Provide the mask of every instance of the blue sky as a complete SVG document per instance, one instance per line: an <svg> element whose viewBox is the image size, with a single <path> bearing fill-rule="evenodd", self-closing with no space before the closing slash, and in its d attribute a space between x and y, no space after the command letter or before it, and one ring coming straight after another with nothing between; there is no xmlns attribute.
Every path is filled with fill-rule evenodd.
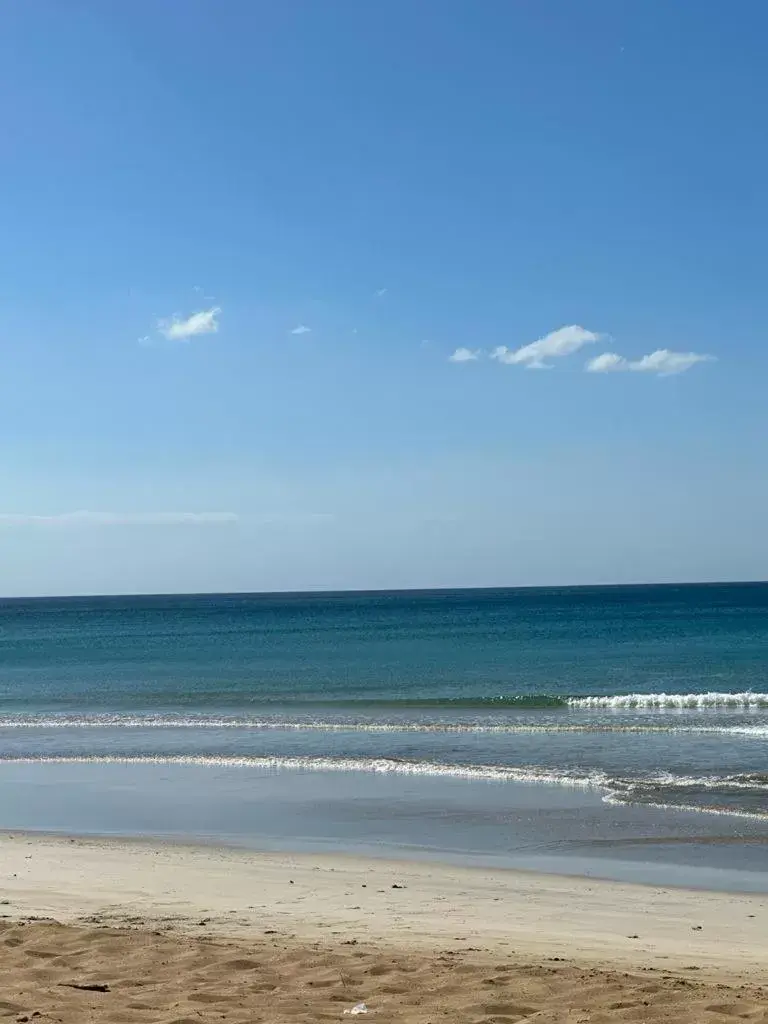
<svg viewBox="0 0 768 1024"><path fill-rule="evenodd" d="M553 584L768 577L766 189L767 8L764 2L568 0L227 1L11 0L3 6L0 40L0 271L0 594L27 594Z"/></svg>

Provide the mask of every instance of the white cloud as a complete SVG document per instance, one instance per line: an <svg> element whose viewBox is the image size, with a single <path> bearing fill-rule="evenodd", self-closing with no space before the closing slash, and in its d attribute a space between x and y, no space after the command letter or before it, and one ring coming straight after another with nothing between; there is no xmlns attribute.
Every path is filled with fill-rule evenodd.
<svg viewBox="0 0 768 1024"><path fill-rule="evenodd" d="M634 371L655 373L661 376L668 376L684 372L699 363L714 361L714 357L707 355L690 352L676 352L665 349L659 349L630 364L630 369Z"/></svg>
<svg viewBox="0 0 768 1024"><path fill-rule="evenodd" d="M613 353L605 353L588 362L585 368L588 372L597 373L620 372L638 372L651 373L661 376L670 376L685 372L698 363L715 361L715 357L691 352L676 352L666 349L660 349L633 361Z"/></svg>
<svg viewBox="0 0 768 1024"><path fill-rule="evenodd" d="M628 369L629 367L628 361L623 357L615 353L607 352L594 358L587 363L585 368L587 372L596 373L605 373L621 371Z"/></svg>
<svg viewBox="0 0 768 1024"><path fill-rule="evenodd" d="M159 320L157 326L158 330L167 340L182 341L194 336L218 332L219 325L216 317L221 313L221 307L213 307L209 309L194 313L185 319L181 319L176 315L170 318Z"/></svg>
<svg viewBox="0 0 768 1024"><path fill-rule="evenodd" d="M180 525L219 525L232 524L239 521L239 516L231 512L164 512L130 513L94 512L84 510L63 513L49 514L0 513L0 525L85 526L153 526Z"/></svg>
<svg viewBox="0 0 768 1024"><path fill-rule="evenodd" d="M479 350L471 350L465 347L458 347L449 357L449 361L456 363L461 363L478 360L480 355ZM421 344L428 344L426 341Z"/></svg>
<svg viewBox="0 0 768 1024"><path fill-rule="evenodd" d="M302 324L298 325L289 332L293 335L301 335L306 334L311 332L311 328Z"/></svg>
<svg viewBox="0 0 768 1024"><path fill-rule="evenodd" d="M491 358L508 365L522 365L530 369L550 368L552 364L546 360L564 357L577 351L586 345L598 341L601 336L577 325L571 325L560 328L529 344L512 351L505 346L496 347L490 354Z"/></svg>

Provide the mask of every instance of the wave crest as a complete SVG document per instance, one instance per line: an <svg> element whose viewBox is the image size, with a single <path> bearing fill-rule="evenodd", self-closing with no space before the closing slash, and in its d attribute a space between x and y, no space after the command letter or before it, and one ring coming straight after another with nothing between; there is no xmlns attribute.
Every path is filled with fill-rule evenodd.
<svg viewBox="0 0 768 1024"><path fill-rule="evenodd" d="M746 691L738 693L713 692L680 694L672 693L661 693L571 697L567 699L568 706L575 708L592 709L694 709L716 707L739 708L768 708L768 693Z"/></svg>

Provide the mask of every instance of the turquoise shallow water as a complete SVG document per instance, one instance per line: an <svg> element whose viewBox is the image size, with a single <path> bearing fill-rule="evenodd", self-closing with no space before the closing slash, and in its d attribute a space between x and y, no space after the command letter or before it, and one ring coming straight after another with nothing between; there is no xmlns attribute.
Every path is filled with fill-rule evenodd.
<svg viewBox="0 0 768 1024"><path fill-rule="evenodd" d="M667 863L715 864L759 871L768 850L759 839L768 828L768 584L347 594L108 598L0 602L0 827L64 827L67 814L85 830L116 829L109 786L89 804L100 813L84 816L75 794L118 772L121 789L145 795L124 809L125 830L142 831L140 804L174 824L173 834L199 833L207 801L230 807L230 818L201 832L265 842L381 843L500 857L535 848L540 856L594 856L581 815L528 812L554 798L584 808L605 857L611 827L631 820L632 847L611 848L625 859L665 857ZM332 802L301 837L286 810L308 791L348 794ZM430 815L404 813L397 797L416 786L419 801L435 804ZM249 786L270 805L268 829L263 815L247 812ZM183 796L191 776L201 803L192 815ZM44 797L51 778L59 785L56 813ZM481 828L470 812L478 801L490 808ZM162 807L147 779L166 778ZM451 828L425 829L425 820L445 822L449 805ZM526 814L507 813L526 793ZM650 851L643 843L663 837L667 846ZM375 817L363 812L369 800L378 801ZM23 808L12 793L25 792Z"/></svg>

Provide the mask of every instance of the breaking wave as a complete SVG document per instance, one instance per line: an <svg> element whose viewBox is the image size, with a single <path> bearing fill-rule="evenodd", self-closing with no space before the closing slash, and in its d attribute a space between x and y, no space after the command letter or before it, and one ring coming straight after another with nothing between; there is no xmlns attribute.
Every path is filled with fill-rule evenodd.
<svg viewBox="0 0 768 1024"><path fill-rule="evenodd" d="M321 714L331 708L337 713L346 712L351 715L373 714L380 715L388 710L397 711L493 712L550 710L554 714L570 709L585 710L693 710L713 708L740 709L768 709L768 693L749 690L739 692L717 691L677 693L669 692L602 694L507 694L467 697L365 697L330 699L324 698L245 699L244 704L254 710L248 715L241 710L238 716L217 710L187 715L181 710L175 712L147 709L80 716L63 708L32 713L25 711L11 712L7 693L0 696L5 712L0 717L0 726L7 727L17 723L31 723L41 720L52 723L60 721L76 725L80 721L118 722L126 725L132 717L143 724L153 721L181 724L203 720L225 724L246 723L261 718L290 709L292 713ZM202 703L212 703L215 696L220 704L222 694L218 694ZM169 705L173 703L173 695L169 695Z"/></svg>
<svg viewBox="0 0 768 1024"><path fill-rule="evenodd" d="M750 691L735 693L713 692L680 694L670 693L654 693L646 694L636 693L623 695L572 697L567 699L568 706L576 708L593 709L665 709L736 708L768 708L768 694Z"/></svg>

